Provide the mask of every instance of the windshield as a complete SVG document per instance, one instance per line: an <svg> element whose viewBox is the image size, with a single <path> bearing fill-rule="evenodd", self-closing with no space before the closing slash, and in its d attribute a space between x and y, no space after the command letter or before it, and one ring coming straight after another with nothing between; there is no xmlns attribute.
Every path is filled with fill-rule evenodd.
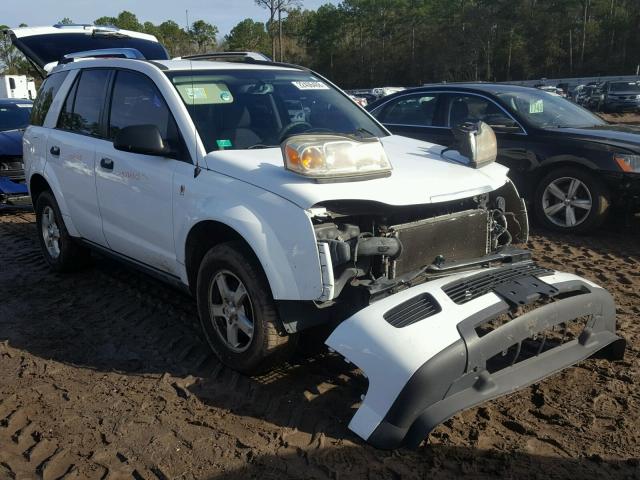
<svg viewBox="0 0 640 480"><path fill-rule="evenodd" d="M640 93L640 87L637 83L629 82L618 82L610 84L610 91L615 92L636 92Z"/></svg>
<svg viewBox="0 0 640 480"><path fill-rule="evenodd" d="M505 104L509 110L518 115L531 125L540 128L580 128L598 125L605 125L604 121L587 110L556 94L534 89L530 91L505 92L496 94Z"/></svg>
<svg viewBox="0 0 640 480"><path fill-rule="evenodd" d="M252 70L221 71L167 72L187 107L207 151L274 147L279 146L284 139L292 135L304 133L337 133L365 137L381 137L386 135L384 130L350 99L309 72L289 70Z"/></svg>
<svg viewBox="0 0 640 480"><path fill-rule="evenodd" d="M0 131L3 131L17 129L23 129L27 127L29 123L31 111L32 103L18 103L14 104L0 104Z"/></svg>

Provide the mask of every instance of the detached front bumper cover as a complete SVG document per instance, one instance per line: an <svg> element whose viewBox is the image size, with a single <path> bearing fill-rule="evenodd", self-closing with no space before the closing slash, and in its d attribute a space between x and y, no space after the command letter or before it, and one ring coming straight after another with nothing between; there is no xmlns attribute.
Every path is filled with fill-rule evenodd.
<svg viewBox="0 0 640 480"><path fill-rule="evenodd" d="M460 411L522 388L589 357L605 347L612 358L622 358L625 342L615 334L615 306L610 293L594 284L574 275L543 269L530 262L522 262L511 266L465 273L425 283L381 300L360 311L337 327L325 343L362 369L369 380L368 392L349 425L350 429L378 448L396 448L402 445L417 446L439 424ZM514 318L508 317L517 309L520 314Z"/></svg>

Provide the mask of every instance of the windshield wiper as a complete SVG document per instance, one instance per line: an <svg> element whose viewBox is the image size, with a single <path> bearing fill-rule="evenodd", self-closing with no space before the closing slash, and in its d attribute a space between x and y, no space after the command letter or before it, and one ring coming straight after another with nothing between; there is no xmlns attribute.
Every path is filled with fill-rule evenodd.
<svg viewBox="0 0 640 480"><path fill-rule="evenodd" d="M366 135L369 137L378 137L370 131L362 127L360 127L356 129L356 132L358 132L360 137L364 137Z"/></svg>

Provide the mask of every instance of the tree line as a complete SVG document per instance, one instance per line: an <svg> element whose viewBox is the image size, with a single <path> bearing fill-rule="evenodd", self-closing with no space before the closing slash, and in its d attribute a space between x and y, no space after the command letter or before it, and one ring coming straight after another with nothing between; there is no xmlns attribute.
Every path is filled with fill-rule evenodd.
<svg viewBox="0 0 640 480"><path fill-rule="evenodd" d="M250 50L262 52L278 60L305 65L327 76L344 87L365 87L389 85L405 86L444 81L501 81L576 76L635 74L640 64L640 0L344 0L337 5L328 3L315 10L305 9L303 0L252 0L265 9L265 22L247 18L241 21L221 39L214 24L199 19L185 29L170 19L158 25L139 21L134 13L125 11L114 17L100 17L94 23L151 33L175 56L217 50ZM0 43L0 62L10 69L25 67L7 53L19 58L5 43Z"/></svg>

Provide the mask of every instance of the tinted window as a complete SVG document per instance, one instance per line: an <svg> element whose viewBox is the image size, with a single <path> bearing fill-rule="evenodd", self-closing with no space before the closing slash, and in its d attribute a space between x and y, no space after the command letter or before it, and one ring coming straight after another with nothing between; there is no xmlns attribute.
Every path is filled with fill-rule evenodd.
<svg viewBox="0 0 640 480"><path fill-rule="evenodd" d="M32 106L30 102L25 101L21 103L0 103L0 131L19 129L26 128L29 123L30 115Z"/></svg>
<svg viewBox="0 0 640 480"><path fill-rule="evenodd" d="M33 125L42 126L54 98L65 79L68 73L67 71L53 74L47 77L41 87L34 103L30 123Z"/></svg>
<svg viewBox="0 0 640 480"><path fill-rule="evenodd" d="M615 92L623 92L640 93L640 85L636 83L632 82L618 82L610 84L610 91Z"/></svg>
<svg viewBox="0 0 640 480"><path fill-rule="evenodd" d="M519 129L516 122L495 103L487 98L471 95L451 95L450 100L447 118L449 127L455 127L467 122L475 122L482 121L494 127L510 127Z"/></svg>
<svg viewBox="0 0 640 480"><path fill-rule="evenodd" d="M141 74L119 70L114 84L109 123L109 138L113 140L120 129L128 126L141 125L156 125L166 145L175 151L180 150L179 136L176 124L165 102L157 88L149 78Z"/></svg>
<svg viewBox="0 0 640 480"><path fill-rule="evenodd" d="M110 71L106 70L84 70L76 81L67 98L61 115L59 120L58 127L63 129L94 136L100 136L100 115L106 92L106 86Z"/></svg>
<svg viewBox="0 0 640 480"><path fill-rule="evenodd" d="M384 123L427 126L434 125L434 118L436 113L437 101L437 95L425 93L415 95L403 96L389 103L378 118Z"/></svg>

